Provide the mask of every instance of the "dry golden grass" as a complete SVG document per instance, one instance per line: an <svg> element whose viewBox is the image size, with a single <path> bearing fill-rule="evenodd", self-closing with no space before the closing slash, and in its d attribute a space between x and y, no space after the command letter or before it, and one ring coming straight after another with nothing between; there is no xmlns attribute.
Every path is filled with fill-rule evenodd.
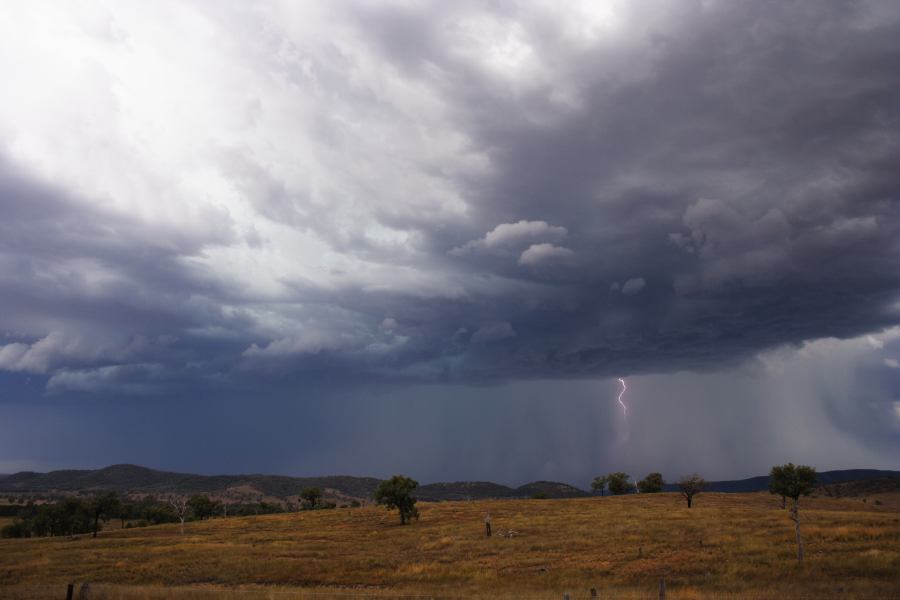
<svg viewBox="0 0 900 600"><path fill-rule="evenodd" d="M807 499L801 509L808 554L802 567L796 563L792 522L768 494L708 494L700 495L690 511L675 494L567 500L511 500L421 504L421 521L401 528L394 513L377 508L308 512L189 523L182 537L177 525L107 532L99 538L0 540L0 598L42 598L58 596L66 582L92 581L95 598L155 599L160 598L299 598L402 595L560 598L565 590L576 600L596 586L602 597L633 598L654 596L659 577L665 577L671 598L839 597L844 598L900 598L900 509L851 500ZM496 531L514 529L516 537L484 539L482 516L489 509Z"/></svg>

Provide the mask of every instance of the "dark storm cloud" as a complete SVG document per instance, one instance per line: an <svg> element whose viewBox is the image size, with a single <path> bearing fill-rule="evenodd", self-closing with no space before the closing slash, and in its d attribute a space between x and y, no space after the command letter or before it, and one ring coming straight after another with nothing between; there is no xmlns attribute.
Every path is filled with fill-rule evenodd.
<svg viewBox="0 0 900 600"><path fill-rule="evenodd" d="M234 40L242 77L260 71L240 99L235 128L297 123L293 172L264 158L265 146L240 137L198 155L226 184L206 192L236 198L250 214L209 204L186 222L164 223L101 207L103 198L43 183L19 163L5 161L0 169L1 369L47 376L47 391L161 393L171 386L325 378L476 382L534 377L557 378L715 369L770 348L829 336L850 337L894 325L900 280L900 173L895 167L900 145L900 11L888 2L678 3L622 6L590 36L573 32L578 19L558 17L558 7L527 3L491 6L469 3L379 7L343 4L326 12L322 25L336 40L319 44L263 10L196 8ZM429 135L448 146L458 163L427 154ZM322 103L287 112L296 89ZM285 264L306 260L310 270L278 272L279 257ZM283 240L295 233L320 245L294 247ZM406 136L423 135L422 146L404 148ZM266 94L287 89L284 100Z"/></svg>
<svg viewBox="0 0 900 600"><path fill-rule="evenodd" d="M542 374L547 376L706 368L777 345L828 336L848 337L897 323L899 178L892 165L900 147L896 126L900 112L900 73L891 66L900 60L897 14L882 3L670 4L633 10L620 43L571 44L548 12L521 5L513 13L524 38L551 76L536 85L510 80L459 58L451 24L469 9L397 10L365 15L365 30L376 50L405 74L436 86L453 101L457 123L490 158L490 174L467 183L471 215L465 236L432 238L436 248L452 245L451 256L470 249L499 224L531 219L566 229L575 264L543 275L520 268L529 248L525 242L497 252L465 252L460 261L483 274L549 285L554 291L530 302L511 293L499 302L469 298L465 319L451 324L477 328L479 319L509 322L517 334L495 348L466 348L456 368L461 376ZM609 293L611 283L644 280L646 289L626 298ZM553 94L566 88L574 98L570 106L553 106Z"/></svg>

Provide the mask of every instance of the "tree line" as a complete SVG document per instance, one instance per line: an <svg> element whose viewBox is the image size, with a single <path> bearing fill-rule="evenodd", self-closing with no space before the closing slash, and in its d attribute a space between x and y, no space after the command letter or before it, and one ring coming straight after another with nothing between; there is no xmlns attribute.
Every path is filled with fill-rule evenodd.
<svg viewBox="0 0 900 600"><path fill-rule="evenodd" d="M290 509L277 504L263 502L225 504L202 494L194 495L188 498L179 497L159 498L149 495L139 500L133 500L117 496L114 492L87 498L71 496L53 502L37 503L32 499L25 505L17 508L14 521L0 529L0 537L11 538L61 536L92 534L102 531L104 523L120 519L122 528L139 527L186 521L204 520L216 516L245 516L281 513Z"/></svg>
<svg viewBox="0 0 900 600"><path fill-rule="evenodd" d="M650 473L643 479L634 483L630 483L631 475L620 471L601 476L595 477L591 484L591 488L595 493L599 492L602 497L607 489L613 495L620 495L632 492L643 493L657 493L662 492L666 483L660 472ZM705 488L707 482L696 473L691 475L681 477L677 483L679 491L687 503L688 509L692 506L693 498Z"/></svg>

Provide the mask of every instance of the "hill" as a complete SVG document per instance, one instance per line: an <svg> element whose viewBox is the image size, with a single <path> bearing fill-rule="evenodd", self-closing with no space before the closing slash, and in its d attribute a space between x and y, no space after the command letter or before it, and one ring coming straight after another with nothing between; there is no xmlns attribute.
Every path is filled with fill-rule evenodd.
<svg viewBox="0 0 900 600"><path fill-rule="evenodd" d="M62 470L45 473L19 472L0 481L0 493L23 493L42 494L111 491L126 494L163 494L168 493L187 494L204 493L232 497L263 496L284 499L298 495L306 487L318 487L327 491L328 495L351 499L367 500L371 498L380 480L375 478L344 476L298 477L271 475L221 475L209 476L160 471L135 465L121 464L95 470ZM469 482L435 483L423 485L417 490L417 497L424 501L466 500L490 498L529 498L540 493L549 498L578 497L587 496L586 492L565 483L538 481L515 488L489 482Z"/></svg>
<svg viewBox="0 0 900 600"><path fill-rule="evenodd" d="M866 479L855 481L848 481L821 486L817 491L817 495L839 498L868 496L896 492L900 492L900 477L883 477L879 478Z"/></svg>
<svg viewBox="0 0 900 600"><path fill-rule="evenodd" d="M342 597L367 598L562 598L565 591L575 600L589 598L588 589L597 587L600 598L655 598L658 577L665 577L671 599L727 598L737 600L768 598L896 598L900 583L900 510L852 499L804 498L802 514L807 557L802 567L796 562L793 523L774 497L764 494L701 494L690 510L676 493L547 501L491 500L421 504L419 521L400 527L396 512L370 507L188 522L183 536L177 524L101 532L101 537L0 539L0 596L7 600L61 597L66 583L89 581L96 598L182 600L204 598L255 600L274 598L305 600ZM490 511L496 532L515 531L512 537L484 537L482 519Z"/></svg>
<svg viewBox="0 0 900 600"><path fill-rule="evenodd" d="M94 470L62 470L45 473L21 472L0 478L0 493L41 494L112 491L124 494L213 494L226 499L243 500L269 498L285 500L296 497L305 487L320 487L329 497L345 500L369 500L380 481L376 478L347 476L297 477L255 474L243 475L199 475L155 470L137 465L121 464ZM495 483L482 481L472 482L426 483L417 490L417 496L424 501L470 500L492 498L530 498L536 496L551 498L572 498L588 496L588 492L564 483L545 481L532 482L515 488ZM847 482L900 477L900 471L856 469L818 473L819 483L828 486ZM740 480L709 482L705 491L734 493L766 491L768 482L767 475ZM665 491L677 491L677 485L668 484Z"/></svg>
<svg viewBox="0 0 900 600"><path fill-rule="evenodd" d="M826 471L817 473L817 485L828 485L852 481L881 478L900 478L900 471L865 469L849 469ZM767 491L769 478L765 475L739 480L711 481L707 483L705 490L709 492L739 493ZM673 483L665 485L665 491L678 491L678 486Z"/></svg>
<svg viewBox="0 0 900 600"><path fill-rule="evenodd" d="M467 500L489 498L506 498L512 496L516 490L507 486L490 482L453 482L451 483L433 483L420 486L416 491L417 498L424 501Z"/></svg>
<svg viewBox="0 0 900 600"><path fill-rule="evenodd" d="M172 493L183 494L208 493L226 495L254 495L284 498L298 495L305 487L317 487L334 491L339 494L354 498L370 498L379 482L376 478L341 476L309 477L300 478L274 475L220 475L210 476L160 471L135 465L121 464L95 470L63 470L46 473L22 472L11 475L0 481L0 493L7 492L34 493L113 491L121 493L144 493L153 494Z"/></svg>

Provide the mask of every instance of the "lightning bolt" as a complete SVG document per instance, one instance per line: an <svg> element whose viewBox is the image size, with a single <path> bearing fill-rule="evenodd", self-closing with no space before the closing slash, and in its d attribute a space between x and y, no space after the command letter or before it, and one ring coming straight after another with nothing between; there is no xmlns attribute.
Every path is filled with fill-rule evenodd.
<svg viewBox="0 0 900 600"><path fill-rule="evenodd" d="M627 407L625 403L624 403L622 399L624 395L627 390L627 386L623 378L617 378L618 382L622 385L622 389L619 394L617 400L621 406L623 410L623 416L627 419Z"/></svg>

